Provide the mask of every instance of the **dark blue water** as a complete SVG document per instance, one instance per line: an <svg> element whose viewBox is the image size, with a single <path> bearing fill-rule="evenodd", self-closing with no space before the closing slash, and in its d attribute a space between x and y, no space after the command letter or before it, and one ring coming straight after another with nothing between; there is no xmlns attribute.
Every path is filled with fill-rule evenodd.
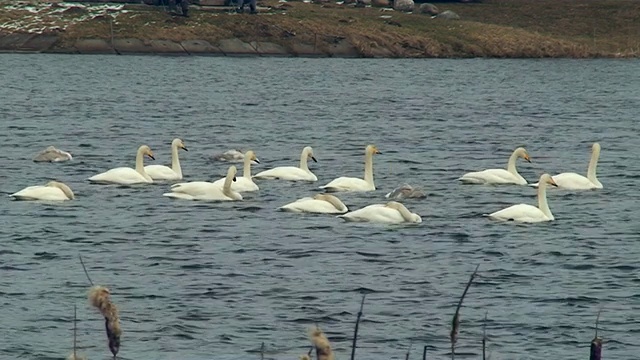
<svg viewBox="0 0 640 360"><path fill-rule="evenodd" d="M600 328L606 359L632 359L639 353L640 274L639 161L640 62L611 60L374 60L18 55L0 55L0 192L8 194L55 178L68 184L76 192L77 200L58 205L0 200L0 359L59 359L71 352L73 305L78 305L78 343L91 360L109 358L101 316L86 303L88 284L77 256L82 253L93 281L109 287L122 316L122 359L257 359L259 346L264 341L269 359L292 359L308 350L307 328L316 323L327 332L339 359L348 359L352 331L362 292L368 292L360 334L359 359L400 359L412 344L415 359L425 344L430 346L431 359L448 359L450 322L470 272L480 263L479 275L464 303L457 358L480 359L482 320L488 311L487 331L493 359L586 359L598 308L603 307ZM210 180L224 175L229 164L210 162L209 156L235 147L255 150L262 163L255 172L280 165L296 165L303 146L313 146L318 163L310 166L319 179L315 184L260 181L261 190L236 203L195 203L162 197L169 184L127 187L89 185L86 178L113 167L133 165L137 146L148 143L160 164L170 164L170 141L180 136L191 151L180 153L186 180ZM385 201L384 194L405 182L426 189L427 199L405 201L408 208L424 217L421 225L400 227L348 224L331 216L301 215L277 212L276 207L318 191L317 187L339 176L362 176L364 146L375 143L383 154L374 158L376 192L339 195L351 209ZM534 163L517 163L522 176L535 183L540 174L571 171L585 174L594 140L603 146L597 174L605 189L579 193L549 191L549 203L556 222L532 225L499 224L481 216L515 203L536 203L534 188L514 186L500 187L464 186L455 181L463 172L506 166L508 155L519 145L527 148ZM73 162L36 165L30 158L50 144L73 153Z"/></svg>

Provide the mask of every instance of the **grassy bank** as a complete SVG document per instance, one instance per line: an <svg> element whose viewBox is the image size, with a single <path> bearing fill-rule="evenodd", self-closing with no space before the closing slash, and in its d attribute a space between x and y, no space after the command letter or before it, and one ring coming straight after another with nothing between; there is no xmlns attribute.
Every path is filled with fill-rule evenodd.
<svg viewBox="0 0 640 360"><path fill-rule="evenodd" d="M105 39L131 38L145 40L163 39L178 42L197 39L215 44L224 39L237 38L246 42L267 42L277 44L288 51L301 43L328 53L337 44L352 48L358 56L411 57L496 57L501 58L530 57L637 57L640 53L640 1L630 0L489 0L479 4L437 3L439 11L450 10L460 15L460 20L441 19L418 13L403 13L375 7L357 7L332 3L314 4L299 2L280 3L276 0L267 0L260 3L262 7L260 15L236 14L218 9L192 7L191 16L187 18L170 15L161 8L141 5L126 5L97 14L81 8L59 8L50 21L43 14L19 8L6 0L0 4L0 33L35 31L58 34L59 40L54 47L61 49L72 49L77 39ZM37 24L26 26L30 21Z"/></svg>

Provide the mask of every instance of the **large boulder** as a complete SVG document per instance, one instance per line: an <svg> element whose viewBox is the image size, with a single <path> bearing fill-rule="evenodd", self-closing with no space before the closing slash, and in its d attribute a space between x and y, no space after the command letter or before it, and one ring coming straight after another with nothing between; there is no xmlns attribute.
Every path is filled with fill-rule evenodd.
<svg viewBox="0 0 640 360"><path fill-rule="evenodd" d="M430 3L422 3L419 8L419 12L423 14L434 15L440 14L438 8L434 5Z"/></svg>
<svg viewBox="0 0 640 360"><path fill-rule="evenodd" d="M390 7L391 3L390 0L372 0L370 4L374 7Z"/></svg>
<svg viewBox="0 0 640 360"><path fill-rule="evenodd" d="M452 20L459 20L460 18L460 16L456 13L452 11L448 10L438 14L436 18L440 18Z"/></svg>
<svg viewBox="0 0 640 360"><path fill-rule="evenodd" d="M394 0L393 8L397 11L408 12L412 12L415 6L414 1L412 0Z"/></svg>

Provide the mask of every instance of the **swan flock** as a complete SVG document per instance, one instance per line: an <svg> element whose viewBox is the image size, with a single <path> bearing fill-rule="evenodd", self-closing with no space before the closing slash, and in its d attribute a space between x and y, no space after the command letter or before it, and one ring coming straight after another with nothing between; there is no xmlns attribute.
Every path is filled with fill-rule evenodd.
<svg viewBox="0 0 640 360"><path fill-rule="evenodd" d="M334 194L341 192L361 193L375 191L373 157L381 153L375 145L366 145L364 153L364 178L340 176L318 188L325 192L290 202L277 208L281 211L295 213L333 214L348 222L373 222L385 224L418 224L422 222L422 216L411 212L400 200L426 198L424 191L405 184L386 194L387 202L371 204L356 210L350 210L347 205ZM494 220L535 223L555 220L547 200L547 186L569 190L589 190L602 189L604 185L596 178L596 169L601 150L600 143L593 143L586 176L571 172L560 173L556 175L542 174L537 183L530 184L517 170L516 163L519 158L531 163L531 158L525 148L519 147L514 150L508 160L506 169L494 168L466 173L457 179L464 185L527 185L537 188L538 205L518 204L484 215ZM249 150L243 153L233 150L218 155L216 160L243 163L243 174L238 178L236 166L230 165L224 177L211 182L205 181L178 182L171 185L169 191L164 193L165 197L182 200L219 201L243 201L242 192L255 192L261 190L255 180L278 180L300 182L316 182L318 177L309 169L309 160L317 163L313 148L308 145L302 149L298 166L278 166L252 175L251 165L261 163L254 151ZM171 166L155 164L144 165L144 157L156 160L150 146L141 145L136 152L134 167L116 167L88 178L89 183L100 184L132 185L184 180L179 157L179 150L189 151L182 139L176 137L171 144ZM43 185L30 186L9 195L12 199L19 200L61 201L75 200L75 195L69 186L59 181L50 181ZM57 162L71 159L71 155L49 146L33 161L40 162Z"/></svg>

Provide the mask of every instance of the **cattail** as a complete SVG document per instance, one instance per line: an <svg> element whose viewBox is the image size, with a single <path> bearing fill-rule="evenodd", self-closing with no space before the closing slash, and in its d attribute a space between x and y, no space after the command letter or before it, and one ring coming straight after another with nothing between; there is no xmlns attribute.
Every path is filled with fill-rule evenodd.
<svg viewBox="0 0 640 360"><path fill-rule="evenodd" d="M105 318L105 327L108 339L108 345L111 352L115 358L119 350L120 344L120 337L122 332L120 326L118 308L111 302L109 289L100 285L94 286L90 289L88 298L92 306L97 308Z"/></svg>
<svg viewBox="0 0 640 360"><path fill-rule="evenodd" d="M311 342L315 346L316 350L316 356L317 360L335 360L334 355L332 351L330 342L322 331L316 326L315 326L309 330L309 334Z"/></svg>

